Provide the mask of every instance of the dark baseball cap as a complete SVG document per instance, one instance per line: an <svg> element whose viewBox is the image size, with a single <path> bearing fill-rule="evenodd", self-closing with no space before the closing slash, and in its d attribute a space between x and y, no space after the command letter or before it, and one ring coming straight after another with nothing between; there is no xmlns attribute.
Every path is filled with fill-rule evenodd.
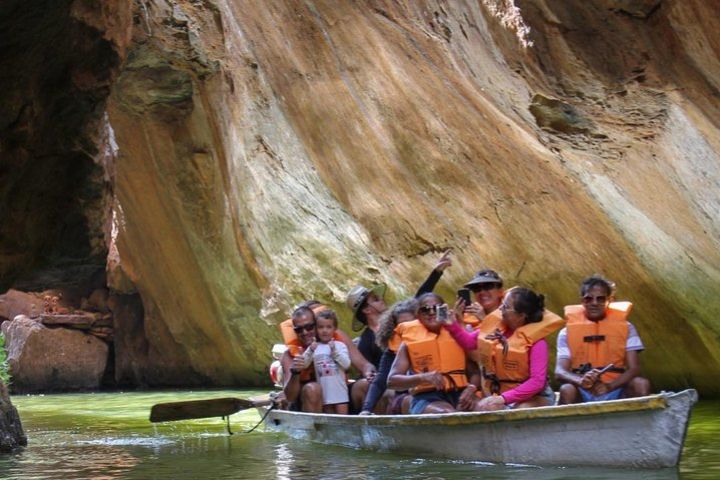
<svg viewBox="0 0 720 480"><path fill-rule="evenodd" d="M476 273L474 277L468 282L463 287L470 288L475 285L486 283L497 283L502 287L503 281L499 274L495 271L490 269L485 269Z"/></svg>

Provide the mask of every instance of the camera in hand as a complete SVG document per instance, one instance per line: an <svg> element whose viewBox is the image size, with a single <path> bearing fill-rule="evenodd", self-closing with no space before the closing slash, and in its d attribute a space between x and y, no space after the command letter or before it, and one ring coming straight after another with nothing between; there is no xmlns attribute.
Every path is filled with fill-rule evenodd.
<svg viewBox="0 0 720 480"><path fill-rule="evenodd" d="M436 312L437 320L442 323L449 323L449 317L448 308L447 304L443 304L441 305L437 305L436 308Z"/></svg>

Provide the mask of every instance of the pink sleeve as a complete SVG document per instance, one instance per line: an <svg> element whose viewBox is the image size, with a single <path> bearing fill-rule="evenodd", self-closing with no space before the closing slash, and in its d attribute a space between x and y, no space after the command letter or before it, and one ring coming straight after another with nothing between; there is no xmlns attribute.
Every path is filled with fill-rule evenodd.
<svg viewBox="0 0 720 480"><path fill-rule="evenodd" d="M506 404L510 404L525 401L540 393L544 389L547 379L548 355L548 344L543 338L530 347L529 354L529 363L530 375L528 379L516 387L501 394L505 400Z"/></svg>
<svg viewBox="0 0 720 480"><path fill-rule="evenodd" d="M471 351L477 349L477 338L479 331L467 332L461 325L454 321L452 324L445 324L444 326L458 344L466 351Z"/></svg>

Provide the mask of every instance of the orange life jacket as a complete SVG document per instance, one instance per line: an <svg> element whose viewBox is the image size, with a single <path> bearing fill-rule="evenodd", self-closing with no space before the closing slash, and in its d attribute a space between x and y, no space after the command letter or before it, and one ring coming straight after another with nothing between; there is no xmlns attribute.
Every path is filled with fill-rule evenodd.
<svg viewBox="0 0 720 480"><path fill-rule="evenodd" d="M468 313L464 313L463 318L463 324L473 330L480 328L489 321L493 322L497 320L501 320L501 311L497 308L491 312L485 315L485 316L482 320L478 319L475 315Z"/></svg>
<svg viewBox="0 0 720 480"><path fill-rule="evenodd" d="M424 334L423 332L427 330L418 319L411 321L397 324L388 343L388 349L396 353L399 349L402 342L415 341L422 339Z"/></svg>
<svg viewBox="0 0 720 480"><path fill-rule="evenodd" d="M394 353L398 353L397 352L402 342L402 335L398 332L397 328L401 325L409 322L405 322L402 324L397 325L395 329L388 342L388 349Z"/></svg>
<svg viewBox="0 0 720 480"><path fill-rule="evenodd" d="M294 325L291 318L284 321L279 325L283 339L283 341L288 348L289 355L293 358L304 353L304 348L297 336L294 330ZM312 365L300 372L300 379L301 383L305 383L314 379L314 368ZM326 309L329 308L324 305L317 305L311 309L315 315ZM342 341L341 337L335 332L333 339L338 341Z"/></svg>
<svg viewBox="0 0 720 480"><path fill-rule="evenodd" d="M403 342L406 344L412 370L417 373L437 371L443 374L445 378L445 391L459 390L467 386L468 382L465 371L466 367L466 359L464 351L444 328L437 334L431 332L425 328L419 320L415 320L398 325L404 327L401 329ZM426 383L418 386L411 390L412 394L437 390L433 385Z"/></svg>
<svg viewBox="0 0 720 480"><path fill-rule="evenodd" d="M571 367L574 373L584 373L594 368L601 368L612 363L615 367L601 376L601 381L607 383L617 378L626 368L626 349L629 326L627 319L632 309L632 302L614 302L609 304L605 318L596 322L587 319L583 305L571 305L564 308L567 321L567 337L571 360Z"/></svg>
<svg viewBox="0 0 720 480"><path fill-rule="evenodd" d="M490 315L483 321L478 338L477 359L483 368L484 391L492 393L502 393L515 387L528 379L530 374L529 361L529 350L533 344L560 329L564 324L564 319L550 311L545 310L541 321L524 325L515 330L512 334L503 341L497 339L489 340L484 337L498 330L503 334L508 330L501 323L502 316Z"/></svg>
<svg viewBox="0 0 720 480"><path fill-rule="evenodd" d="M473 330L479 327L481 320L473 314L468 313L464 313L463 316L462 322L466 328Z"/></svg>

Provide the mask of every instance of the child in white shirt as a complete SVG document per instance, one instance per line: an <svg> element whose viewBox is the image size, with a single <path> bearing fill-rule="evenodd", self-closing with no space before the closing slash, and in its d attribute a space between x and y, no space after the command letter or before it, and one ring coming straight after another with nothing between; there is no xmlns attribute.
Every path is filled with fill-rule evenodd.
<svg viewBox="0 0 720 480"><path fill-rule="evenodd" d="M350 367L350 359L348 350L343 342L335 339L338 321L335 313L331 310L323 310L316 315L316 323L317 341L312 343L304 353L305 367L309 366L312 361L315 368L316 380L321 385L323 398L323 412L328 413L345 414L349 413L348 407L349 397L345 371Z"/></svg>

